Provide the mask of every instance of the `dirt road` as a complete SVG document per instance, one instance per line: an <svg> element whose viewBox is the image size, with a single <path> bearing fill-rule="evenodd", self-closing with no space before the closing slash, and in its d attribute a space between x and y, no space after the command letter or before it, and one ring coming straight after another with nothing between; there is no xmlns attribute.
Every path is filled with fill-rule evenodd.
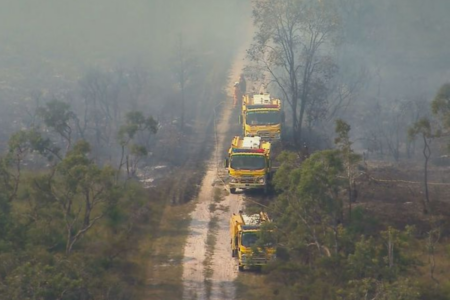
<svg viewBox="0 0 450 300"><path fill-rule="evenodd" d="M231 69L229 80L227 84L227 99L223 99L222 103L217 106L218 110L221 104L223 113L220 119L216 119L216 126L217 140L212 158L208 164L208 169L202 183L195 210L190 214L191 220L189 232L184 252L183 267L183 300L206 299L235 299L235 287L233 282L237 275L237 263L231 256L229 230L229 218L232 213L237 213L243 202L242 195L226 193L219 202L214 199L215 189L219 188L223 190L223 187L215 187L214 182L217 177L216 174L217 166L222 164L223 159L222 154L224 149L228 147L229 141L225 140L228 135L231 119L237 119L236 111L231 108L232 98L232 83L238 79L244 65L245 50L249 45L244 45L238 54ZM211 209L212 205L217 209Z"/></svg>

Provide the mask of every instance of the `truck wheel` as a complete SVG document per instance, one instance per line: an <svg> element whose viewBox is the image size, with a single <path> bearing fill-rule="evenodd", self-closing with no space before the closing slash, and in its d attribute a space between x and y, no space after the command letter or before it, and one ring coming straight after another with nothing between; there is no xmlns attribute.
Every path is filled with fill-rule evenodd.
<svg viewBox="0 0 450 300"><path fill-rule="evenodd" d="M244 266L239 265L238 268L239 271L244 271Z"/></svg>
<svg viewBox="0 0 450 300"><path fill-rule="evenodd" d="M233 257L237 256L235 254L235 250L232 250L231 252L231 256Z"/></svg>
<svg viewBox="0 0 450 300"><path fill-rule="evenodd" d="M268 192L268 188L267 183L264 187L264 194L267 194Z"/></svg>
<svg viewBox="0 0 450 300"><path fill-rule="evenodd" d="M236 188L230 188L230 192L231 194L235 194L236 192Z"/></svg>

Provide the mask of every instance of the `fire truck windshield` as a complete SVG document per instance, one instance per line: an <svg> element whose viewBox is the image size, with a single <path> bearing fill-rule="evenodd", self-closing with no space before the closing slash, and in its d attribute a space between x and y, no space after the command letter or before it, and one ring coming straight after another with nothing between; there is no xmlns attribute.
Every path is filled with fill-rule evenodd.
<svg viewBox="0 0 450 300"><path fill-rule="evenodd" d="M256 232L244 232L242 235L242 245L246 247L250 247L255 244L258 240L259 238Z"/></svg>
<svg viewBox="0 0 450 300"><path fill-rule="evenodd" d="M231 158L231 168L237 170L257 170L264 169L265 167L265 157L262 155L234 154Z"/></svg>
<svg viewBox="0 0 450 300"><path fill-rule="evenodd" d="M247 112L246 121L247 124L252 125L275 125L280 123L281 119L280 112L278 111L249 111L251 112Z"/></svg>

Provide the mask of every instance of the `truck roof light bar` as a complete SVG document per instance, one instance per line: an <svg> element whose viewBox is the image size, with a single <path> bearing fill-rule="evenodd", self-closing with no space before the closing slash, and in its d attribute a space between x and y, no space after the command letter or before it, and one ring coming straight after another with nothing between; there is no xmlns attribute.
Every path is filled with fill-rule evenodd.
<svg viewBox="0 0 450 300"><path fill-rule="evenodd" d="M278 105L268 104L266 105L249 105L248 104L247 109L251 109L268 108L279 108L279 106Z"/></svg>
<svg viewBox="0 0 450 300"><path fill-rule="evenodd" d="M248 149L236 148L232 148L232 152L235 153L263 153L266 151L263 149Z"/></svg>

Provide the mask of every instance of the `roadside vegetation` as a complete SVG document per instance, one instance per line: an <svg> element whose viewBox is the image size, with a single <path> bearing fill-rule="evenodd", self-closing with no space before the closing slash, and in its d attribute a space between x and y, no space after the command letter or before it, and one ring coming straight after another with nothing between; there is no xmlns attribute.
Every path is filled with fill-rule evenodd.
<svg viewBox="0 0 450 300"><path fill-rule="evenodd" d="M204 158L212 149L204 142L210 139L212 124L211 111L223 97L222 86L238 37L232 35L240 17L231 13L236 5L224 2L219 16L216 5L200 0L201 11L192 10L182 1L140 1L125 5L102 0L94 4L74 3L56 4L48 2L32 4L26 9L14 1L5 0L9 13L0 12L5 24L0 30L0 107L0 261L0 299L139 299L148 297L181 299L182 256L191 205L181 205L194 199L204 174ZM97 20L96 24L84 21Z"/></svg>
<svg viewBox="0 0 450 300"><path fill-rule="evenodd" d="M433 169L432 176L427 168L427 138L440 139L441 144L448 140L441 134L431 134L430 120L422 120L410 128L411 138L420 133L424 139L424 152L425 168L414 167L408 171L391 165L387 168L380 165L372 165L352 150L352 143L349 138L350 126L341 120L336 120L336 149L317 151L306 159L298 152L284 152L277 158L282 162L274 178L274 185L278 193L267 209L273 219L278 243L277 255L278 260L264 269L266 276L251 278L244 274L239 276L238 285L241 298L256 299L263 295L250 287L264 285L263 293L271 293L273 299L448 299L450 282L448 281L449 241L448 222L450 215L448 186L449 172ZM441 124L442 132L447 132L448 101L447 84L441 88L432 104L436 117L433 121ZM248 202L248 210L260 209Z"/></svg>
<svg viewBox="0 0 450 300"><path fill-rule="evenodd" d="M103 150L105 141L96 139L96 130L79 131L79 115L65 101L51 100L36 109L34 126L19 131L11 135L6 153L1 161L2 203L1 254L4 264L0 279L0 299L24 299L36 297L40 299L136 299L150 295L179 298L181 294L182 252L189 220L186 216L192 207L188 205L176 207L194 198L204 174L203 158L211 149L202 142L210 138L212 118L205 118L184 132L182 139L188 141L185 145L169 146L161 141L166 135L157 136L160 130L166 130L161 123L139 111L122 112L122 124L111 123L111 128L102 127L101 132L116 131L116 137L110 141L112 148ZM225 81L225 62L213 67L199 91L199 101L204 101L211 92L220 95L220 86L214 83ZM170 178L162 178L156 173L145 174L145 169L160 163L168 163L171 171L177 173ZM204 109L195 113L199 119L215 103L199 104ZM101 153L117 153L116 160L105 159ZM145 181L155 175L158 184L149 184ZM161 279L167 280L162 284L154 284Z"/></svg>
<svg viewBox="0 0 450 300"><path fill-rule="evenodd" d="M277 260L266 267L261 274L241 273L236 281L239 299L346 299L449 299L449 233L447 229L450 212L449 198L450 174L448 169L449 85L440 78L444 70L430 62L443 60L442 52L429 46L443 43L436 28L450 26L434 9L426 9L418 3L399 1L391 5L384 1L357 1L262 0L253 2L253 12L256 31L253 44L248 53L247 74L284 101L287 118L287 138L282 141L283 153L277 157L280 166L272 180L276 194L271 198L246 200L246 211L266 210L272 218L278 244ZM410 72L436 79L432 82L411 78ZM408 26L402 28L391 26L400 20ZM407 48L412 56L400 58ZM449 6L443 1L438 1L441 9ZM417 23L418 18L429 26ZM408 39L412 32L415 39Z"/></svg>
<svg viewBox="0 0 450 300"><path fill-rule="evenodd" d="M136 295L144 268L132 259L139 251L139 238L142 233L142 225L153 217L153 205L147 200L149 192L133 181L116 180L118 171L109 166L99 167L92 158L89 144L79 140L60 161L50 161L51 167L39 172L26 172L18 168L13 172L9 167L17 156L17 151L27 151L28 140L9 150L12 155L2 159L1 182L1 204L2 208L1 237L1 255L2 265L0 285L1 299L129 299L129 295Z"/></svg>
<svg viewBox="0 0 450 300"><path fill-rule="evenodd" d="M305 160L296 152L283 152L279 158L282 163L274 178L274 184L279 194L266 209L273 219L278 244L277 261L267 266L263 271L264 275L240 274L237 282L239 299L257 299L268 294L275 299L448 299L450 283L448 279L449 243L448 221L450 216L448 185L431 187L427 197L422 176L424 171L419 168L402 173L399 168L370 166L362 161L360 156L353 152L348 137L350 127L339 119L336 128L336 150L317 151ZM248 210L262 209L248 201ZM431 199L425 211L423 204L431 194Z"/></svg>

